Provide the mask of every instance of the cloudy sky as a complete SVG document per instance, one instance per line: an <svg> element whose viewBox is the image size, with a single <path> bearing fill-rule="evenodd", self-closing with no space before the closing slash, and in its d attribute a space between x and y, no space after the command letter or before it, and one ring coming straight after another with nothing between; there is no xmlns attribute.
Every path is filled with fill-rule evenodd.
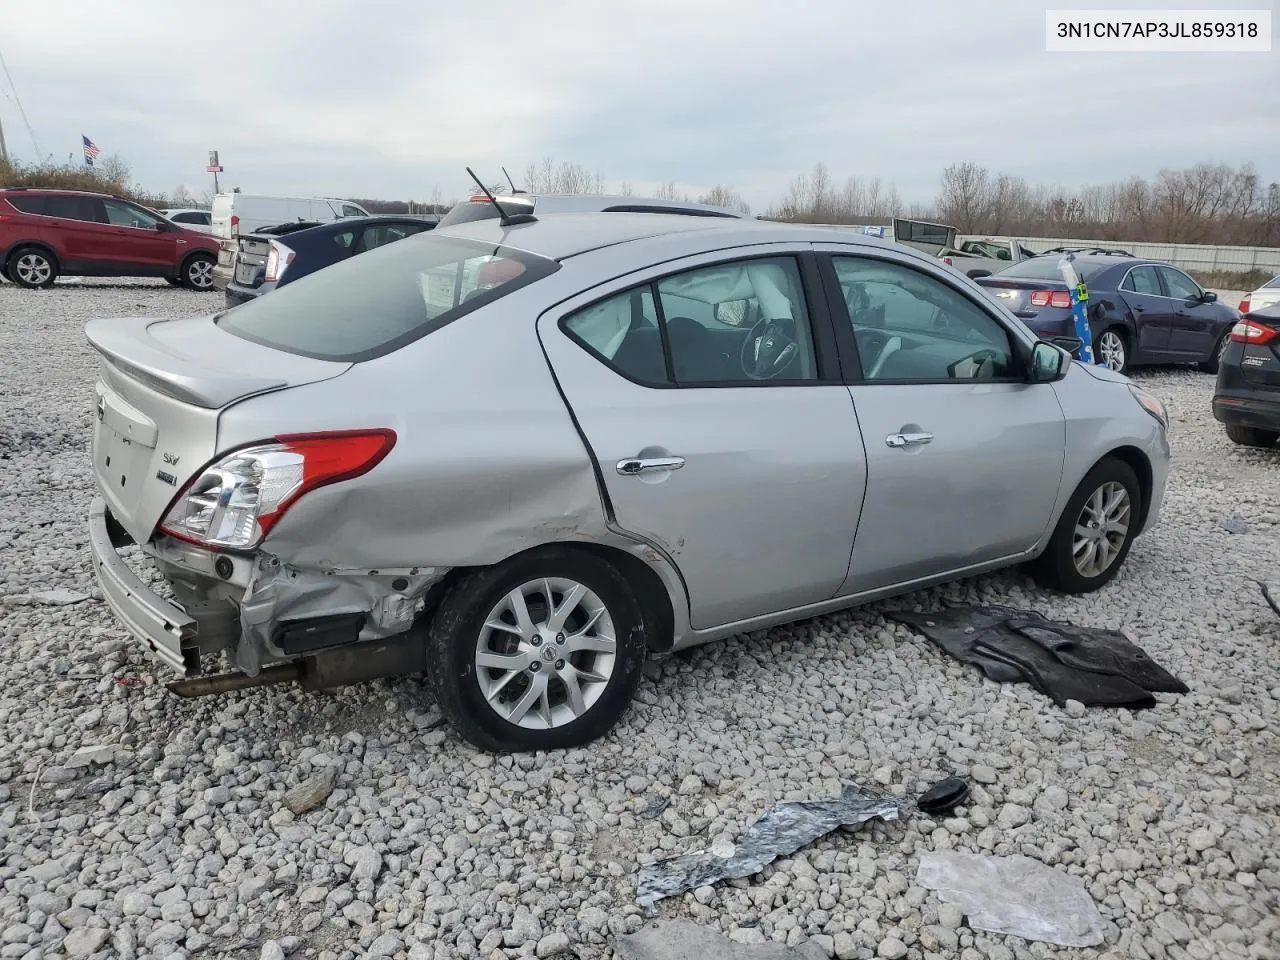
<svg viewBox="0 0 1280 960"><path fill-rule="evenodd" d="M80 155L80 134L127 160L138 183L154 191L212 186L204 169L208 149L220 149L224 183L251 192L428 200L437 187L446 200L466 194L468 163L494 181L503 163L516 175L545 155L595 168L612 183L655 184L673 180L693 191L718 183L732 185L760 212L783 194L790 178L824 160L834 176L884 177L908 202L932 200L942 166L965 158L1037 181L1074 186L1202 162L1253 163L1266 180L1280 180L1280 41L1270 54L1046 54L1044 5L1027 0L518 0L446 3L441 0L226 0L198 4L167 0L45 0L4 3L0 47L40 151L60 160ZM0 73L0 117L11 153L27 160L38 155L7 79ZM1129 1L1115 7L1268 8L1275 0Z"/></svg>

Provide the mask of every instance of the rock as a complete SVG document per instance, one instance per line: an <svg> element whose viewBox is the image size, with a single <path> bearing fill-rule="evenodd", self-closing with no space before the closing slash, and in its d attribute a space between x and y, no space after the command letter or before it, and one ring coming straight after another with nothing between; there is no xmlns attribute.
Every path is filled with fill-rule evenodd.
<svg viewBox="0 0 1280 960"><path fill-rule="evenodd" d="M544 936L536 945L536 957L541 958L552 958L568 950L570 943L569 937L562 932L554 932Z"/></svg>
<svg viewBox="0 0 1280 960"><path fill-rule="evenodd" d="M96 745L85 745L78 748L66 762L66 766L73 769L85 767L92 765L103 765L111 763L115 760L118 748L112 744L98 744Z"/></svg>
<svg viewBox="0 0 1280 960"><path fill-rule="evenodd" d="M952 904L946 903L941 903L938 907L939 924L944 928L952 930L959 928L963 924L964 915L961 909Z"/></svg>
<svg viewBox="0 0 1280 960"><path fill-rule="evenodd" d="M375 939L368 949L366 956L371 957L393 957L404 947L401 939L393 933L384 933Z"/></svg>
<svg viewBox="0 0 1280 960"><path fill-rule="evenodd" d="M1065 710L1068 716L1074 719L1079 719L1084 717L1087 709L1083 703L1072 699L1068 699L1065 704Z"/></svg>
<svg viewBox="0 0 1280 960"><path fill-rule="evenodd" d="M1007 830L1016 828L1025 825L1030 821L1032 813L1027 807L1007 802L1001 809L996 821L1000 827Z"/></svg>
<svg viewBox="0 0 1280 960"><path fill-rule="evenodd" d="M619 960L826 960L828 954L822 947L812 941L793 946L767 942L762 932L754 927L736 929L726 937L707 927L685 920L660 920L650 922L634 933L619 937L614 948Z"/></svg>
<svg viewBox="0 0 1280 960"><path fill-rule="evenodd" d="M68 933L62 944L62 948L70 958L88 958L97 952L108 941L110 934L107 929L99 927L82 927Z"/></svg>
<svg viewBox="0 0 1280 960"><path fill-rule="evenodd" d="M994 767L979 764L971 767L970 774L973 780L980 784L989 785L995 784L998 779L998 774Z"/></svg>
<svg viewBox="0 0 1280 960"><path fill-rule="evenodd" d="M276 940L266 940L262 946L259 960L285 960L286 954L281 944Z"/></svg>
<svg viewBox="0 0 1280 960"><path fill-rule="evenodd" d="M881 941L877 950L877 956L886 960L899 960L907 954L907 946L899 939L892 936Z"/></svg>
<svg viewBox="0 0 1280 960"><path fill-rule="evenodd" d="M322 769L285 793L284 798L285 805L295 816L299 816L323 804L334 790L338 777L338 768L330 766Z"/></svg>
<svg viewBox="0 0 1280 960"><path fill-rule="evenodd" d="M858 956L858 945L848 933L838 931L833 938L834 956L839 960L855 960Z"/></svg>
<svg viewBox="0 0 1280 960"><path fill-rule="evenodd" d="M356 880L366 879L373 880L380 874L384 863L382 856L371 846L362 846L348 852L345 862L352 867L352 878Z"/></svg>
<svg viewBox="0 0 1280 960"><path fill-rule="evenodd" d="M1217 844L1217 837L1212 830L1205 828L1200 828L1193 831L1188 838L1188 845L1194 850L1201 852L1205 851L1213 847Z"/></svg>

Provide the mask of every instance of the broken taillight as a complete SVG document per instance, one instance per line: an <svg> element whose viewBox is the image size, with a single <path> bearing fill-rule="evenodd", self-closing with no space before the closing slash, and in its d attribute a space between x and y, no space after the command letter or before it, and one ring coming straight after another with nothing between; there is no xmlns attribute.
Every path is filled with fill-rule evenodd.
<svg viewBox="0 0 1280 960"><path fill-rule="evenodd" d="M175 498L159 527L164 534L201 546L225 549L255 548L297 499L318 487L359 477L375 467L389 452L397 439L393 430L380 429L280 436L273 441L246 447L222 456L202 470Z"/></svg>

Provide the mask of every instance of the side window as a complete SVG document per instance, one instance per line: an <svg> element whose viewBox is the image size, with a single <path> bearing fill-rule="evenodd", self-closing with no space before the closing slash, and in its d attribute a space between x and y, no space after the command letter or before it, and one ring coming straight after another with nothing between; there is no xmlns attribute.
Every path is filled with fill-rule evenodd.
<svg viewBox="0 0 1280 960"><path fill-rule="evenodd" d="M1122 289L1128 291L1140 294L1161 296L1162 294L1155 268L1151 266L1139 266L1131 270L1122 285Z"/></svg>
<svg viewBox="0 0 1280 960"><path fill-rule="evenodd" d="M364 212L359 208L351 204L343 204L341 217L360 217L365 216Z"/></svg>
<svg viewBox="0 0 1280 960"><path fill-rule="evenodd" d="M9 203L22 213L36 215L46 215L46 196L25 197L10 195L7 198Z"/></svg>
<svg viewBox="0 0 1280 960"><path fill-rule="evenodd" d="M103 211L103 201L92 197L64 195L52 195L46 197L46 215L53 217L90 222L106 222L106 217Z"/></svg>
<svg viewBox="0 0 1280 960"><path fill-rule="evenodd" d="M404 238L420 231L421 227L417 225L403 224L383 224L366 227L356 248L357 254Z"/></svg>
<svg viewBox="0 0 1280 960"><path fill-rule="evenodd" d="M202 221L199 214L190 212L174 214L170 219L174 222L181 223L201 223Z"/></svg>
<svg viewBox="0 0 1280 960"><path fill-rule="evenodd" d="M834 257L835 270L851 322L864 378L871 381L904 381L995 380L1019 376L1008 332L989 314L957 290L939 280L903 265L865 257Z"/></svg>
<svg viewBox="0 0 1280 960"><path fill-rule="evenodd" d="M813 380L818 377L814 343L798 265L792 257L736 261L698 269L661 279L657 288L676 384Z"/></svg>
<svg viewBox="0 0 1280 960"><path fill-rule="evenodd" d="M157 222L157 218L147 213L138 207L113 200L102 201L106 209L107 221L110 225L130 227L141 229L153 229Z"/></svg>
<svg viewBox="0 0 1280 960"><path fill-rule="evenodd" d="M588 351L626 377L647 384L669 384L660 331L651 287L644 287L620 293L584 309L565 319L563 326L567 333Z"/></svg>
<svg viewBox="0 0 1280 960"><path fill-rule="evenodd" d="M333 237L334 243L339 247L345 250L350 249L355 239L355 231L348 230L335 234Z"/></svg>
<svg viewBox="0 0 1280 960"><path fill-rule="evenodd" d="M627 378L649 385L681 386L803 381L818 379L815 351L798 265L792 257L734 261L680 273L618 294L566 317L562 327L585 348Z"/></svg>
<svg viewBox="0 0 1280 960"><path fill-rule="evenodd" d="M1200 299L1201 291L1197 284L1182 272L1172 268L1161 266L1159 270L1163 278L1170 297L1181 300Z"/></svg>

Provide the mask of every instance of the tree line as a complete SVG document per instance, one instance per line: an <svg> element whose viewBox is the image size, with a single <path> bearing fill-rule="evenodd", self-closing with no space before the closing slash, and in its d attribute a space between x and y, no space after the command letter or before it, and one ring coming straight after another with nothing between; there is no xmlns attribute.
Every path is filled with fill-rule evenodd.
<svg viewBox="0 0 1280 960"><path fill-rule="evenodd" d="M904 203L895 185L878 177L834 176L824 162L790 180L784 193L761 214L765 219L828 224L882 222L901 216L949 223L965 234L1036 236L1121 242L1147 241L1280 247L1280 183L1266 183L1251 166L1202 163L1185 169L1165 169L1151 179L1135 177L1073 189L1030 183L1022 176L991 170L970 160L948 165L941 173L939 191L931 203ZM213 197L208 190L198 197L182 187L167 195L154 193L133 182L128 164L113 154L94 167L0 161L0 187L21 185L86 190L123 196L154 208L209 205ZM512 187L531 193L616 193L628 196L636 194L632 182L610 183L598 169L546 157L524 169L522 177L486 184L494 194L511 192ZM752 209L733 186L722 183L692 194L672 180L644 190L656 199L702 202L750 214ZM444 213L456 202L436 187L428 200L352 198L374 213ZM465 196L475 191L467 183Z"/></svg>

